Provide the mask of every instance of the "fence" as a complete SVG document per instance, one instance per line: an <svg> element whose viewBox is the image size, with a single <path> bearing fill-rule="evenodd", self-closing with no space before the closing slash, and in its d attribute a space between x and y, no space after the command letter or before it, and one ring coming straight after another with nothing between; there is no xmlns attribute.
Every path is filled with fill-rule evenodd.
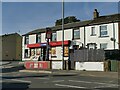
<svg viewBox="0 0 120 90"><path fill-rule="evenodd" d="M80 50L74 50L74 52L70 52L70 59L71 61L75 61L88 62L98 62L106 60L105 59L105 54L104 50L100 49L84 49Z"/></svg>

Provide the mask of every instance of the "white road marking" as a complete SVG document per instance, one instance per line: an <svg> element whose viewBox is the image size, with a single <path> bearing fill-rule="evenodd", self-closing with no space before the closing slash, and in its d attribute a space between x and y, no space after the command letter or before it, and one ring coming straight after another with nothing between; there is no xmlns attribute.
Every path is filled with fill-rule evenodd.
<svg viewBox="0 0 120 90"><path fill-rule="evenodd" d="M65 87L77 88L87 88L85 87L75 86L69 85L57 84L54 85L58 86Z"/></svg>
<svg viewBox="0 0 120 90"><path fill-rule="evenodd" d="M117 84L110 84L106 83L94 82L82 81L72 80L68 80L72 82L77 82L88 83L101 84L106 85L104 84L109 85L115 86Z"/></svg>
<svg viewBox="0 0 120 90"><path fill-rule="evenodd" d="M94 82L82 81L72 80L70 80L68 81L75 82L87 83L92 84L100 84L100 86L93 87L95 88L99 88L110 87L118 87L120 85L115 84L103 83L98 82ZM101 86L102 85L104 86Z"/></svg>
<svg viewBox="0 0 120 90"><path fill-rule="evenodd" d="M54 82L62 82L66 80L57 80L55 81L51 81Z"/></svg>
<svg viewBox="0 0 120 90"><path fill-rule="evenodd" d="M22 80L16 79L8 79L14 81L27 83L31 83L31 81Z"/></svg>
<svg viewBox="0 0 120 90"><path fill-rule="evenodd" d="M33 78L36 79L44 79L49 80L49 78Z"/></svg>

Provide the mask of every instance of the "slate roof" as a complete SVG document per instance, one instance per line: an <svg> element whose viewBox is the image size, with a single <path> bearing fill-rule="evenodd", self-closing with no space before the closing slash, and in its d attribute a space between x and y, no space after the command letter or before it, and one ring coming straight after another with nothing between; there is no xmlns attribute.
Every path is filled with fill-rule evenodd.
<svg viewBox="0 0 120 90"><path fill-rule="evenodd" d="M98 18L91 20L82 21L76 22L65 24L64 25L64 29L76 28L79 27L92 25L101 24L115 22L119 22L120 20L120 14L113 14L113 15L99 16ZM23 36L26 35L34 34L39 33L45 32L46 28L40 28L42 29L37 29L29 32L23 35ZM62 25L57 26L50 27L48 27L52 29L52 31L62 30L60 29L62 29Z"/></svg>

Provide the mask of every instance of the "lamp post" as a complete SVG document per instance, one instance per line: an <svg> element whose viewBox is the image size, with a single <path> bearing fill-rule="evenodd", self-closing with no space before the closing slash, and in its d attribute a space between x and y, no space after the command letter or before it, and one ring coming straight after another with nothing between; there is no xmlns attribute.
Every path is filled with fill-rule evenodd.
<svg viewBox="0 0 120 90"><path fill-rule="evenodd" d="M64 0L62 0L62 68L64 71Z"/></svg>

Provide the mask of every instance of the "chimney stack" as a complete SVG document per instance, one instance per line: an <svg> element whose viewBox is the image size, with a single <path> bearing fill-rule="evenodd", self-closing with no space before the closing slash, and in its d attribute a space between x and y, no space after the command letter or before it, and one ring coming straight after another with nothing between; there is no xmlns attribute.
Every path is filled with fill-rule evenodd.
<svg viewBox="0 0 120 90"><path fill-rule="evenodd" d="M97 8L96 10L95 8L93 13L94 19L95 19L99 17L99 11L98 13Z"/></svg>

